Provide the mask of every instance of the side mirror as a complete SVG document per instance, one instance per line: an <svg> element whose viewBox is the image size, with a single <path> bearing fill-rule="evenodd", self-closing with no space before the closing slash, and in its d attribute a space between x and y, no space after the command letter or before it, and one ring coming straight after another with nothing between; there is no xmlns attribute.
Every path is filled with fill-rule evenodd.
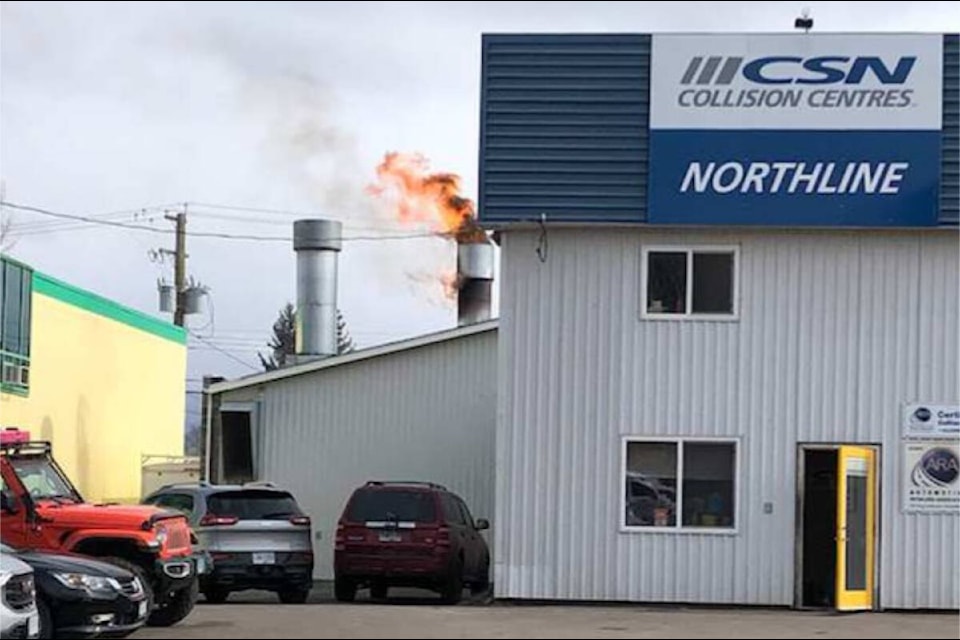
<svg viewBox="0 0 960 640"><path fill-rule="evenodd" d="M0 492L0 510L7 513L13 514L17 513L18 509L15 498L11 494L6 491Z"/></svg>
<svg viewBox="0 0 960 640"><path fill-rule="evenodd" d="M490 524L488 520L481 518L476 521L476 530L481 531L486 530L490 528Z"/></svg>

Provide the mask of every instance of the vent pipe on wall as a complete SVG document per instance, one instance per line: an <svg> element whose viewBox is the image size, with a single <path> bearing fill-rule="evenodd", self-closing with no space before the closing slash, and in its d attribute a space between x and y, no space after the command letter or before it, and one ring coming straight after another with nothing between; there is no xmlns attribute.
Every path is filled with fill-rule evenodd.
<svg viewBox="0 0 960 640"><path fill-rule="evenodd" d="M462 326L485 321L491 319L492 291L494 272L494 246L484 234L480 242L459 242L458 247L458 325Z"/></svg>

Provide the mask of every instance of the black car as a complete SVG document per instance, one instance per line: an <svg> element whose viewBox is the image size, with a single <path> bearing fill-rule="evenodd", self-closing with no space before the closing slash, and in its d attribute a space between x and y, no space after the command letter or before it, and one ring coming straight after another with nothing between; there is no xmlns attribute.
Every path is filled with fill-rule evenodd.
<svg viewBox="0 0 960 640"><path fill-rule="evenodd" d="M120 638L125 637L145 624L151 604L139 579L125 569L109 563L81 556L12 549L4 545L2 550L13 554L33 568L36 587L36 598L40 621L40 638L73 637L99 637Z"/></svg>

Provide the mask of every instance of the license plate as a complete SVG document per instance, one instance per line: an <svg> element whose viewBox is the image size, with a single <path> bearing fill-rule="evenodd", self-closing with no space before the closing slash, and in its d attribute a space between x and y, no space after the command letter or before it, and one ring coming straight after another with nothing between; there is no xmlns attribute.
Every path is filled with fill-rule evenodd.
<svg viewBox="0 0 960 640"><path fill-rule="evenodd" d="M252 561L254 565L270 565L275 564L276 561L274 552L259 552L252 554Z"/></svg>
<svg viewBox="0 0 960 640"><path fill-rule="evenodd" d="M196 570L197 574L204 574L206 571L205 558L202 556L198 556L196 559Z"/></svg>
<svg viewBox="0 0 960 640"><path fill-rule="evenodd" d="M34 638L39 635L39 617L36 613L29 618L28 623L28 633L29 637Z"/></svg>
<svg viewBox="0 0 960 640"><path fill-rule="evenodd" d="M145 599L138 604L138 618L144 618L147 614L147 607L148 603Z"/></svg>
<svg viewBox="0 0 960 640"><path fill-rule="evenodd" d="M379 540L382 542L401 542L402 540L401 534L398 532L381 532L379 535Z"/></svg>

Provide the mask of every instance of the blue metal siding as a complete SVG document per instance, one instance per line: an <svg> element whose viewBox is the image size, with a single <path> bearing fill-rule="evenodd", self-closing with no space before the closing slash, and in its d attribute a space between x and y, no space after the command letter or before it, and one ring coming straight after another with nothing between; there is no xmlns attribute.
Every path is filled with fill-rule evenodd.
<svg viewBox="0 0 960 640"><path fill-rule="evenodd" d="M940 219L941 224L956 225L960 222L960 34L949 34L944 36L943 132Z"/></svg>
<svg viewBox="0 0 960 640"><path fill-rule="evenodd" d="M601 210L604 220L640 222L645 221L649 87L650 35L577 35L486 35L483 39L480 164L480 212L484 222L534 220L545 214L550 221L595 218Z"/></svg>
<svg viewBox="0 0 960 640"><path fill-rule="evenodd" d="M543 213L549 221L646 222L647 216L649 89L651 37L645 34L570 34L554 35L506 34L483 36L480 135L479 217L486 223L538 221ZM955 226L960 220L960 35L944 35L943 133L940 223Z"/></svg>

